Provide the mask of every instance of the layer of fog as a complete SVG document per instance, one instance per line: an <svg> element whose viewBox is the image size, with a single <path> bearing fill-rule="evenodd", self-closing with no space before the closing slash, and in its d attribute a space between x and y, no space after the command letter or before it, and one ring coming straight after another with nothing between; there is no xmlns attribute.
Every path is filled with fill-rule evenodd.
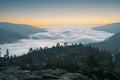
<svg viewBox="0 0 120 80"><path fill-rule="evenodd" d="M20 55L24 53L27 53L30 47L34 48L45 47L45 46L50 47L54 45L59 42L60 44L61 42L61 44L65 42L70 43L90 43L102 41L109 37L113 35L114 34L102 31L96 31L91 29L92 26L93 28L93 25L88 27L85 27L89 25L81 25L83 26L77 25L71 25L69 26L65 26L49 27L45 27L44 30L45 28L48 32L32 34L33 35L29 35L30 39L22 39L14 43L0 45L1 51L2 51L2 55L4 55L7 48L8 49L9 49L10 54L14 55L12 54Z"/></svg>

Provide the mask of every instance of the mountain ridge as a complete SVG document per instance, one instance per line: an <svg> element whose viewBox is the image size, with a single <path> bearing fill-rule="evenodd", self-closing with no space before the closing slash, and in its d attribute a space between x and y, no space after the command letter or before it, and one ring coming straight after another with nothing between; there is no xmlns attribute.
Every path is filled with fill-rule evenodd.
<svg viewBox="0 0 120 80"><path fill-rule="evenodd" d="M0 44L10 43L21 39L29 38L30 33L31 34L34 34L40 32L44 32L47 30L43 29L42 29L34 27L28 25L20 24L16 24L5 22L0 22Z"/></svg>
<svg viewBox="0 0 120 80"><path fill-rule="evenodd" d="M120 39L120 32L117 33L111 37L106 39L106 40L101 42L89 44L96 47L97 47L101 49L104 49L112 52L113 53L119 53L120 51L119 47L120 49L120 41L119 43Z"/></svg>
<svg viewBox="0 0 120 80"><path fill-rule="evenodd" d="M93 27L92 29L96 30L109 32L112 33L116 33L120 32L120 23L114 23L110 24L104 25Z"/></svg>
<svg viewBox="0 0 120 80"><path fill-rule="evenodd" d="M6 30L0 29L0 44L9 43L14 42L22 38L28 38L15 32L8 31Z"/></svg>
<svg viewBox="0 0 120 80"><path fill-rule="evenodd" d="M6 30L18 33L24 36L28 36L28 35L40 32L45 32L46 30L35 27L27 25L21 24L16 24L5 22L0 22L0 29Z"/></svg>

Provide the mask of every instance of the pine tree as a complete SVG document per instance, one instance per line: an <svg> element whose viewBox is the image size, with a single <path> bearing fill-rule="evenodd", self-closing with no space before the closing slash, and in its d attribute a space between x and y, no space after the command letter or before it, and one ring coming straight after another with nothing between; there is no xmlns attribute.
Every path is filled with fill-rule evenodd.
<svg viewBox="0 0 120 80"><path fill-rule="evenodd" d="M4 56L5 58L9 58L9 50L7 48L6 53Z"/></svg>
<svg viewBox="0 0 120 80"><path fill-rule="evenodd" d="M99 68L100 66L100 64L98 60L95 56L91 55L90 55L86 58L85 62L85 66L86 64L87 68L91 69L91 70L95 68Z"/></svg>

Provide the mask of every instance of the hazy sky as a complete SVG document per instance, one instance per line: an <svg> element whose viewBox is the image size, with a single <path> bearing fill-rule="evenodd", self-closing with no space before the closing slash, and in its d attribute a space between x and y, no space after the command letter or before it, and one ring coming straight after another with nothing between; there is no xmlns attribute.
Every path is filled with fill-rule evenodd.
<svg viewBox="0 0 120 80"><path fill-rule="evenodd" d="M0 22L8 22L24 24L35 25L39 26L40 25L48 25L65 24L104 24L109 23L120 22L120 0L0 0Z"/></svg>

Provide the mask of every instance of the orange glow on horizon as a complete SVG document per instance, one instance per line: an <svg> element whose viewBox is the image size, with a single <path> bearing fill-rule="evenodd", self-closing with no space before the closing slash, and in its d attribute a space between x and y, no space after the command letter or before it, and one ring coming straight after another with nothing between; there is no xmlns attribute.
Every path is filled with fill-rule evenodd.
<svg viewBox="0 0 120 80"><path fill-rule="evenodd" d="M119 20L114 21L116 20L103 20L105 21L100 20L96 20L94 19L90 21L89 19L87 20L88 19L82 20L78 20L80 19L76 20L75 19L73 20L74 19L66 20L61 19L63 20L55 20L57 21L53 20L44 22L46 21L43 22L38 20L33 21L35 20L28 20L30 21L26 20L22 20L22 18L20 21L17 19L13 20L9 21L11 20L0 20L0 22L6 22L16 24L23 24L30 25L34 27L38 27L51 26L65 25L79 24L86 24L95 25L93 24L98 25L102 25L107 24L116 23L120 22Z"/></svg>
<svg viewBox="0 0 120 80"><path fill-rule="evenodd" d="M9 22L7 23L20 24L24 24L29 25L34 27L38 27L51 26L64 25L68 25L77 24L75 25L80 24L86 24L95 25L93 24L97 25L95 24L102 25L114 23L118 23L116 22L80 22L76 23L78 22L74 23L50 23L52 24L48 23L29 23L15 22ZM0 22L4 22L2 21L0 21Z"/></svg>
<svg viewBox="0 0 120 80"><path fill-rule="evenodd" d="M0 10L1 10L0 17L0 22L6 22L18 24L25 24L30 25L34 27L42 27L47 26L62 25L79 24L94 24L101 25L113 23L120 22L120 12L119 8L120 6L120 2L118 1L100 1L102 0L91 2L90 0L84 1L79 0L59 1L56 0L53 2L50 0L45 1L47 0L40 1L42 0L36 1L32 0L28 1L23 1L17 2L19 1L15 0L12 2L9 0L5 1L1 1ZM8 3L9 5L6 5L6 1ZM34 3L34 5L30 5Z"/></svg>

